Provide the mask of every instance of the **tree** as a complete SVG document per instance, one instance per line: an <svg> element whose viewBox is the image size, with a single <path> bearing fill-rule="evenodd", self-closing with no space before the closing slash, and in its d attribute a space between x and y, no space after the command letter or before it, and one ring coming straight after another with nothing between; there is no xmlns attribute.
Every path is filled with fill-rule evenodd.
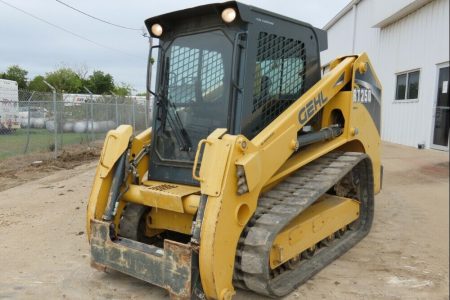
<svg viewBox="0 0 450 300"><path fill-rule="evenodd" d="M67 67L63 67L49 73L47 73L45 78L47 82L51 84L58 91L63 91L69 93L77 93L81 92L83 87L83 83L80 77L71 69Z"/></svg>
<svg viewBox="0 0 450 300"><path fill-rule="evenodd" d="M24 89L27 88L27 78L28 72L17 65L13 65L8 67L7 71L4 73L0 73L0 78L2 79L6 79L16 81L20 89Z"/></svg>
<svg viewBox="0 0 450 300"><path fill-rule="evenodd" d="M89 70L88 66L85 64L80 64L73 67L73 68L76 74L83 80L87 80L88 76Z"/></svg>
<svg viewBox="0 0 450 300"><path fill-rule="evenodd" d="M87 87L95 94L101 94L110 93L110 91L114 90L115 86L114 85L114 81L112 75L97 70L93 72L93 74L89 76L88 80L86 82Z"/></svg>
<svg viewBox="0 0 450 300"><path fill-rule="evenodd" d="M128 84L121 82L120 84L115 86L114 91L115 94L121 96L129 96L133 90L132 86Z"/></svg>
<svg viewBox="0 0 450 300"><path fill-rule="evenodd" d="M84 87L86 87L95 94L110 94L111 91L120 96L129 96L134 90L130 84L121 83L116 86L112 75L96 69L90 76L87 76L88 72L87 66L82 65L77 68L74 68L64 64L61 65L57 66L55 71L46 73L44 77L40 75L36 76L27 84L27 77L28 71L25 70L16 65L10 66L5 73L0 73L0 79L7 79L17 81L19 88L28 88L31 90L41 92L48 92L52 90L44 83L44 80L54 87L58 92L73 93L85 93Z"/></svg>
<svg viewBox="0 0 450 300"><path fill-rule="evenodd" d="M34 77L32 81L29 82L28 86L29 90L41 92L49 92L50 90L50 89L44 82L45 78L43 76L39 75L35 77Z"/></svg>

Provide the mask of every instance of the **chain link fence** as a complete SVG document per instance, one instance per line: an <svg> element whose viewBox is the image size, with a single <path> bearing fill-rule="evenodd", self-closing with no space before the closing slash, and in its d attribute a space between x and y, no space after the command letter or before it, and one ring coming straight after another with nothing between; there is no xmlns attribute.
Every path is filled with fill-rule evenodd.
<svg viewBox="0 0 450 300"><path fill-rule="evenodd" d="M108 131L122 124L131 124L137 133L151 126L151 101L147 101L144 97L128 97L79 94L49 93L36 92L25 90L18 90L18 101L13 101L6 99L0 99L0 160L12 156L40 152L52 152L55 158L63 150L80 145L90 147L93 143L102 141ZM10 116L8 120L1 121L2 111L7 111Z"/></svg>

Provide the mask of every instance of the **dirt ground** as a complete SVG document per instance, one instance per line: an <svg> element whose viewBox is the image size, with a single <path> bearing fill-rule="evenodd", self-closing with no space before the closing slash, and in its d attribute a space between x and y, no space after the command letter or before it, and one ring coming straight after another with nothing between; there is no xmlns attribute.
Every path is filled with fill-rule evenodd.
<svg viewBox="0 0 450 300"><path fill-rule="evenodd" d="M97 159L100 154L102 144L99 142L93 142L90 146L80 145L73 145L58 153L56 160L53 152L38 152L26 155L15 156L0 160L0 192L5 190L22 184L29 181L38 179L53 173L58 170L71 169L75 167Z"/></svg>
<svg viewBox="0 0 450 300"><path fill-rule="evenodd" d="M376 198L376 215L371 233L359 244L290 295L285 299L449 299L449 162L448 153L430 150L421 150L385 143L383 148L384 180L383 190ZM0 299L169 299L165 291L117 272L102 273L89 267L89 248L85 233L85 219L86 203L94 173L95 163L91 162L66 170L59 170L45 177L37 169L31 178L43 177L0 192ZM261 299L258 295L238 290L235 300ZM0 187L5 188L4 174L0 173Z"/></svg>

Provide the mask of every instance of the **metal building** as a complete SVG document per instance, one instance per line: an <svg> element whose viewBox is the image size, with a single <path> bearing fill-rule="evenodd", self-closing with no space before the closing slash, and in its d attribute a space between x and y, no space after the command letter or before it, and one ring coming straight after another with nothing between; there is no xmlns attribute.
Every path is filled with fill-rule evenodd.
<svg viewBox="0 0 450 300"><path fill-rule="evenodd" d="M415 147L423 147L444 150L449 150L449 134L450 106L448 94L449 68L449 0L353 0L323 27L328 33L329 50L322 52L322 62L326 63L338 56L367 51L383 86L382 109L382 136L383 140Z"/></svg>

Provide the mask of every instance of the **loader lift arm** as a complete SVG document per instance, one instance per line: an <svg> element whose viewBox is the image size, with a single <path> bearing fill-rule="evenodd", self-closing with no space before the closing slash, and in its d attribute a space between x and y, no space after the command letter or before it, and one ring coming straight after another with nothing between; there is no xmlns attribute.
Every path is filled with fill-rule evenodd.
<svg viewBox="0 0 450 300"><path fill-rule="evenodd" d="M209 195L202 224L201 239L208 243L200 243L200 268L203 288L208 297L214 299L229 299L234 293L232 281L235 251L241 232L256 209L258 197L265 186L285 176L302 166L328 152L348 142L348 135L352 129L348 127L350 122L346 123L345 137L335 139L321 145L320 151L314 150L314 154L298 155L295 162L291 164L290 168L282 169L284 165L298 148L297 134L306 123L323 107L340 93L345 86L352 82L355 72L366 72L369 63L367 55L345 57L334 62L334 68L253 139L249 141L243 136L224 135L221 129L216 130L207 140L200 142L205 144L204 157L200 172L202 194ZM244 169L246 183L248 187L248 192L236 197L239 166ZM210 168L205 163L219 159L217 153L227 153L226 166ZM224 168L224 174L213 173ZM216 150L220 148L229 148L228 152L224 150ZM216 178L223 178L222 182Z"/></svg>

